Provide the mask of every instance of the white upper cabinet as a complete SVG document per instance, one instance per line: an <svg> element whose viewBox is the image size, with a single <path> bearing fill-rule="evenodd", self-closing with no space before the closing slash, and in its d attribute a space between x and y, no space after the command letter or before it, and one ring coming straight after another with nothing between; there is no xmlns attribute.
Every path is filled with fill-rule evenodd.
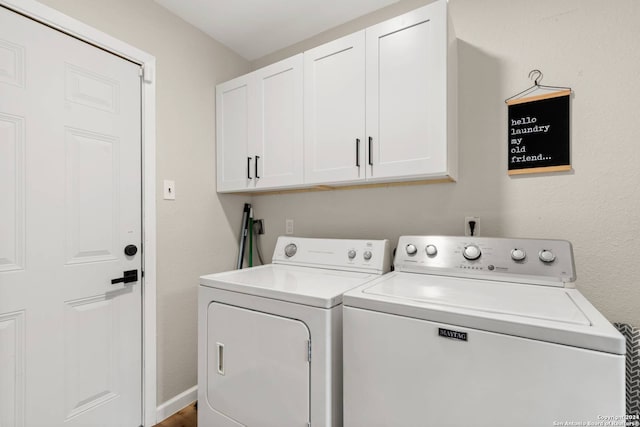
<svg viewBox="0 0 640 427"><path fill-rule="evenodd" d="M371 181L441 178L455 178L456 165L455 134L456 102L455 46L452 29L448 19L446 1L439 1L366 29L366 94L367 146L367 178Z"/></svg>
<svg viewBox="0 0 640 427"><path fill-rule="evenodd" d="M249 174L250 160L248 156L249 144L249 88L250 75L240 77L217 86L216 91L216 125L217 177L217 190L221 192L228 191L238 191L247 189L250 181Z"/></svg>
<svg viewBox="0 0 640 427"><path fill-rule="evenodd" d="M305 184L324 184L359 181L365 179L365 32L361 31L326 44L304 53L304 111Z"/></svg>
<svg viewBox="0 0 640 427"><path fill-rule="evenodd" d="M258 70L254 74L256 88L255 101L251 103L252 115L255 119L254 126L249 126L252 131L249 156L254 156L253 183L256 189L267 189L301 185L303 181L303 54L295 56Z"/></svg>
<svg viewBox="0 0 640 427"><path fill-rule="evenodd" d="M302 185L303 178L303 56L300 54L217 86L216 90L217 150L217 191L226 192L279 188Z"/></svg>
<svg viewBox="0 0 640 427"><path fill-rule="evenodd" d="M456 43L445 0L438 0L423 7L217 86L217 134L218 192L248 191L401 181L455 180L457 173L457 94Z"/></svg>

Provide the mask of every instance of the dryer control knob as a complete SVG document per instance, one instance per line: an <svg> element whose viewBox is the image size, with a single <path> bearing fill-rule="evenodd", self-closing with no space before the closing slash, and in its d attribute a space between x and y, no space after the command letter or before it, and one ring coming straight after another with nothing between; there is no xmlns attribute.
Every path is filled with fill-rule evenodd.
<svg viewBox="0 0 640 427"><path fill-rule="evenodd" d="M514 248L516 249L512 249L511 254L511 258L515 261L521 261L525 259L526 257L526 252L522 249Z"/></svg>
<svg viewBox="0 0 640 427"><path fill-rule="evenodd" d="M354 259L356 255L356 251L352 249L348 251L348 258L352 260L353 259Z"/></svg>
<svg viewBox="0 0 640 427"><path fill-rule="evenodd" d="M555 255L552 251L544 249L542 250L541 250L539 254L539 258L542 262L546 263L550 263L554 261L556 259Z"/></svg>
<svg viewBox="0 0 640 427"><path fill-rule="evenodd" d="M372 252L370 251L365 251L363 254L363 258L367 261L369 261L372 257Z"/></svg>
<svg viewBox="0 0 640 427"><path fill-rule="evenodd" d="M407 244L405 249L407 254L412 256L416 254L417 253L417 249L415 245L411 244Z"/></svg>
<svg viewBox="0 0 640 427"><path fill-rule="evenodd" d="M292 257L296 254L297 250L297 246L293 243L289 243L291 244L286 245L284 251L286 256L290 258L291 257Z"/></svg>
<svg viewBox="0 0 640 427"><path fill-rule="evenodd" d="M434 256L438 253L437 248L435 245L434 245L431 244L427 245L425 249L428 256Z"/></svg>
<svg viewBox="0 0 640 427"><path fill-rule="evenodd" d="M463 253L464 258L468 260L477 260L481 255L481 251L479 247L475 245L469 245L464 248Z"/></svg>

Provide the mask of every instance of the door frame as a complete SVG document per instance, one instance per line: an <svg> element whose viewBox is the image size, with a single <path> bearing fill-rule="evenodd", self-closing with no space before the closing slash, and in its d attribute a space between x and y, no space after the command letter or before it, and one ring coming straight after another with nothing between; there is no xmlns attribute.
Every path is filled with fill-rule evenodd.
<svg viewBox="0 0 640 427"><path fill-rule="evenodd" d="M143 257L142 262L143 274L141 280L143 322L142 327L142 409L144 426L153 426L157 423L156 358L156 206L155 200L156 154L156 92L155 71L156 61L154 56L147 53L34 0L0 0L0 5L66 34L140 65L143 71L143 83L141 91L142 169L142 223Z"/></svg>

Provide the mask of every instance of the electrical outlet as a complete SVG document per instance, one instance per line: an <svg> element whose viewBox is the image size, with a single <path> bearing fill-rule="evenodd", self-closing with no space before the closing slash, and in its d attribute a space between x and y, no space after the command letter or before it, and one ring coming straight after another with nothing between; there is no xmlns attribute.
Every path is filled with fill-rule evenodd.
<svg viewBox="0 0 640 427"><path fill-rule="evenodd" d="M285 234L290 235L294 234L294 220L292 219L286 219L285 222Z"/></svg>
<svg viewBox="0 0 640 427"><path fill-rule="evenodd" d="M464 230L465 236L476 236L474 237L480 236L480 217L474 216L465 217Z"/></svg>
<svg viewBox="0 0 640 427"><path fill-rule="evenodd" d="M167 200L175 200L175 181L171 180L164 180L164 199Z"/></svg>

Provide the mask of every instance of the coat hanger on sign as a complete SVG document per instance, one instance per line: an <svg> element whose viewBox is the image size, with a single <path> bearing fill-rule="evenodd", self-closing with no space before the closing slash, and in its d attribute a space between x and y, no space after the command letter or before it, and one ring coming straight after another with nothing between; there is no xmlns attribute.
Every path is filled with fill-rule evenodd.
<svg viewBox="0 0 640 427"><path fill-rule="evenodd" d="M504 102L508 104L511 101L529 94L539 89L555 91L556 90L563 91L567 91L571 92L571 87L554 86L542 85L539 83L542 79L543 75L541 71L537 69L535 69L529 72L528 78L534 80L534 84L530 87L506 99Z"/></svg>

